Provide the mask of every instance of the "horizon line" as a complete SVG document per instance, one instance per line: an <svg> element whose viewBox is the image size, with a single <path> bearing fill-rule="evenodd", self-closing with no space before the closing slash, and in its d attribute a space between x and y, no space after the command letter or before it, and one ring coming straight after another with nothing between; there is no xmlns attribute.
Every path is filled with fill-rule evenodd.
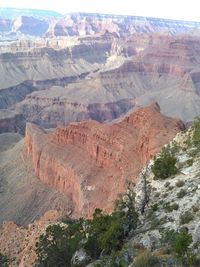
<svg viewBox="0 0 200 267"><path fill-rule="evenodd" d="M32 8L25 8L27 7L22 8L12 7L8 7L0 6L0 9L5 9L20 10L24 10L41 11L52 12L64 17L64 16L72 14L83 14L100 15L110 16L127 17L134 17L152 19L157 19L173 21L180 21L185 22L200 23L200 19L199 21L195 20L172 18L159 17L151 16L136 15L128 14L110 13L99 12L95 12L77 11L73 11L65 13L61 13L61 12L50 9Z"/></svg>

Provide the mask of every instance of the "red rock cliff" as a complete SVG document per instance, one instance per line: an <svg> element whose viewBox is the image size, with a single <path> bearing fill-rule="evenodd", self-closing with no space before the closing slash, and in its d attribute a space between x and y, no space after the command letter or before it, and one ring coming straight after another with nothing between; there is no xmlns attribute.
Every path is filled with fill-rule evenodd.
<svg viewBox="0 0 200 267"><path fill-rule="evenodd" d="M91 216L95 208L98 207L108 212L112 209L114 200L116 199L118 194L124 191L126 185L126 181L130 180L134 181L143 165L159 151L163 145L167 143L174 137L177 132L184 129L184 125L180 120L169 118L161 114L159 105L156 103L148 107L139 109L120 122L112 124L102 124L95 121L90 121L78 123L73 123L66 127L57 128L53 133L46 133L40 128L33 124L28 123L26 129L26 138L25 138L27 154L32 157L34 168L38 177L45 183L55 187L64 192L71 198L74 204L75 212L75 216Z"/></svg>

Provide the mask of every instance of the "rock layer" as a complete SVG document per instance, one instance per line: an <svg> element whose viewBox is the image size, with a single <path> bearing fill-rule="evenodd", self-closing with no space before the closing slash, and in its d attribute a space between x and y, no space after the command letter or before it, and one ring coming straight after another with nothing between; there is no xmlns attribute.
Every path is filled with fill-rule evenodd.
<svg viewBox="0 0 200 267"><path fill-rule="evenodd" d="M123 120L117 123L111 124L102 124L92 121L71 124L67 127L58 127L55 132L47 134L40 128L33 124L28 123L26 129L26 136L25 141L27 154L32 157L33 164L36 174L41 181L62 191L73 201L75 208L74 216L91 216L96 207L101 208L107 212L111 211L114 203L119 193L123 192L128 181L135 181L138 174L142 166L159 151L163 145L169 142L175 135L179 131L184 129L184 125L180 120L168 118L161 114L159 106L156 103L146 108L141 108L128 116Z"/></svg>
<svg viewBox="0 0 200 267"><path fill-rule="evenodd" d="M73 13L63 16L55 12L44 11L40 10L28 10L10 9L2 8L0 11L0 31L14 32L26 34L34 36L42 35L53 36L67 36L95 34L104 31L114 32L115 33L122 36L131 34L137 32L147 33L148 32L168 32L171 34L176 34L200 28L200 23L198 22L174 20L144 17L138 16L126 16L103 14L81 13ZM5 26L5 19L10 19L6 28Z"/></svg>

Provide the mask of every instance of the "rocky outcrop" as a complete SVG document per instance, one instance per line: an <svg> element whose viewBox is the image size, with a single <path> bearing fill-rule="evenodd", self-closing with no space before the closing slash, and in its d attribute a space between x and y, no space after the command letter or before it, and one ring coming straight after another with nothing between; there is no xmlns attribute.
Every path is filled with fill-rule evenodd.
<svg viewBox="0 0 200 267"><path fill-rule="evenodd" d="M87 120L92 119L101 122L106 121L110 121L119 117L127 112L134 107L134 100L128 99L123 99L115 102L105 103L93 103L91 104L75 102L71 102L64 96L59 96L55 97L50 93L55 92L58 96L60 88L55 86L52 90L48 90L44 92L39 91L32 94L26 97L25 100L18 104L16 108L20 114L24 116L28 122L33 122L45 128L54 128L61 125L67 126L71 122L75 122Z"/></svg>
<svg viewBox="0 0 200 267"><path fill-rule="evenodd" d="M48 134L33 124L27 123L25 141L27 154L32 157L33 164L36 174L41 181L58 189L66 193L72 200L75 206L75 216L91 216L95 208L98 207L108 212L112 209L113 204L119 193L123 192L126 186L127 181L135 181L138 174L142 166L159 151L163 145L173 138L177 132L184 129L183 123L179 120L166 117L161 114L158 104L154 104L146 108L142 108L131 114L120 122L112 124L103 124L93 121L78 123L73 123L66 127L58 127L55 132Z"/></svg>

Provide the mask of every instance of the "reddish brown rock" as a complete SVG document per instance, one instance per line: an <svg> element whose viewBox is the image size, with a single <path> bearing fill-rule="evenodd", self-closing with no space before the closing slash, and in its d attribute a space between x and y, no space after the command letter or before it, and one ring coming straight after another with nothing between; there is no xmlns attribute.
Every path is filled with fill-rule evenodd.
<svg viewBox="0 0 200 267"><path fill-rule="evenodd" d="M39 220L35 221L31 224L29 224L27 228L21 227L17 225L11 221L5 221L0 227L0 252L3 254L8 256L12 260L9 265L11 267L23 267L34 266L34 263L37 258L36 252L35 251L36 247L36 243L38 240L40 235L44 232L46 228L49 224L54 223L60 220L62 216L58 212L54 210L50 210L43 215Z"/></svg>
<svg viewBox="0 0 200 267"><path fill-rule="evenodd" d="M98 207L108 212L112 210L113 204L119 193L124 192L127 181L134 181L143 165L159 151L163 145L167 143L174 137L176 133L184 129L184 125L180 120L167 117L161 114L159 105L156 103L148 107L139 109L121 121L113 124L102 124L95 121L90 121L78 123L73 123L66 127L57 128L55 132L47 134L40 128L33 124L27 124L25 141L27 154L32 157L35 171L38 177L45 183L55 187L64 192L72 199L76 212L73 216L91 216L95 208Z"/></svg>

